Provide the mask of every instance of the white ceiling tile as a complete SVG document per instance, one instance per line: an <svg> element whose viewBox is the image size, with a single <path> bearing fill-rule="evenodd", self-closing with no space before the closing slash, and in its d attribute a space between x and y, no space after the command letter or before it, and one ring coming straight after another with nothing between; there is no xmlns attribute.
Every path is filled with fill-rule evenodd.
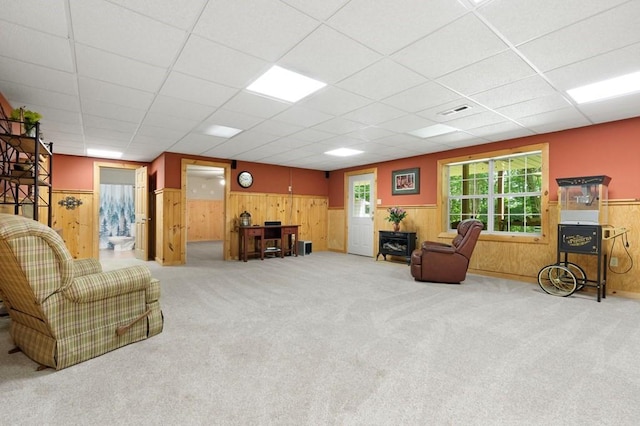
<svg viewBox="0 0 640 426"><path fill-rule="evenodd" d="M115 3L125 8L133 10L149 17L184 30L191 28L202 11L208 0L191 0L169 1L150 0L142 1L120 0L109 0L110 2Z"/></svg>
<svg viewBox="0 0 640 426"><path fill-rule="evenodd" d="M518 103L537 98L557 94L557 92L545 79L538 75L534 75L518 81L501 86L482 92L474 94L472 98L480 104L490 108L497 108Z"/></svg>
<svg viewBox="0 0 640 426"><path fill-rule="evenodd" d="M277 0L254 0L250 2L239 1L221 2L209 2L194 29L194 33L232 48L269 61L276 61L320 24L318 21Z"/></svg>
<svg viewBox="0 0 640 426"><path fill-rule="evenodd" d="M296 125L307 127L315 125L333 118L333 116L319 111L296 105L292 106L292 107L273 117L274 120Z"/></svg>
<svg viewBox="0 0 640 426"><path fill-rule="evenodd" d="M371 125L375 125L379 123L388 121L395 118L405 115L406 113L396 108L377 102L351 112L344 115L343 118L365 124Z"/></svg>
<svg viewBox="0 0 640 426"><path fill-rule="evenodd" d="M56 92L77 96L78 92L76 78L74 74L33 64L26 63L7 58L3 58L0 62L0 91L2 91L2 81L10 82L41 89L52 90Z"/></svg>
<svg viewBox="0 0 640 426"><path fill-rule="evenodd" d="M507 49L507 45L493 32L473 14L468 14L424 38L414 43L393 55L394 60L430 78L436 78L455 70L494 55ZM447 51L448 55L442 55L442 51Z"/></svg>
<svg viewBox="0 0 640 426"><path fill-rule="evenodd" d="M238 92L238 89L233 88L176 72L172 72L167 79L160 92L163 95L209 106L219 106L223 104Z"/></svg>
<svg viewBox="0 0 640 426"><path fill-rule="evenodd" d="M561 130L585 126L591 124L587 118L576 109L572 107L568 107L561 110L552 111L526 117L519 120L520 123L536 133L544 133L553 132Z"/></svg>
<svg viewBox="0 0 640 426"><path fill-rule="evenodd" d="M301 131L291 136L305 141L312 142L317 142L325 140L333 136L333 134L328 132L323 131L312 128L308 128Z"/></svg>
<svg viewBox="0 0 640 426"><path fill-rule="evenodd" d="M416 112L451 101L461 96L458 94L434 82L428 82L384 99L383 100L384 103L394 106L407 112Z"/></svg>
<svg viewBox="0 0 640 426"><path fill-rule="evenodd" d="M334 133L332 134L340 135L355 131L367 126L364 124L349 120L338 117L324 122L313 127L313 129L325 132Z"/></svg>
<svg viewBox="0 0 640 426"><path fill-rule="evenodd" d="M497 109L498 112L512 119L518 120L523 117L539 114L546 112L563 109L571 105L566 98L558 94L557 94L547 96L533 99Z"/></svg>
<svg viewBox="0 0 640 426"><path fill-rule="evenodd" d="M237 88L245 88L262 73L268 69L268 63L262 60L237 51L197 36L190 36L174 66L174 70L220 84Z"/></svg>
<svg viewBox="0 0 640 426"><path fill-rule="evenodd" d="M534 74L534 70L524 61L512 51L507 51L473 64L439 78L438 82L456 91L470 95L519 80ZM495 71L500 69L500 73Z"/></svg>
<svg viewBox="0 0 640 426"><path fill-rule="evenodd" d="M283 67L329 84L333 84L366 67L381 58L380 55L351 39L328 27L323 25L306 37L281 59L277 63Z"/></svg>
<svg viewBox="0 0 640 426"><path fill-rule="evenodd" d="M209 150L218 145L226 141L228 139L208 135L196 134L189 134L170 147L170 151L174 152L197 155Z"/></svg>
<svg viewBox="0 0 640 426"><path fill-rule="evenodd" d="M426 79L418 74L404 67L389 59L384 59L341 81L338 86L344 89L372 99L379 100L394 95L407 89L425 83Z"/></svg>
<svg viewBox="0 0 640 426"><path fill-rule="evenodd" d="M186 132L184 131L170 129L163 127L153 126L148 124L144 124L139 127L137 135L148 136L157 139L157 143L161 143L158 141L164 141L169 142L173 141L178 140L185 136Z"/></svg>
<svg viewBox="0 0 640 426"><path fill-rule="evenodd" d="M54 152L84 156L86 146L122 148L126 160L149 161L166 151L233 159L254 159L271 164L326 170L364 165L381 161L639 116L638 94L575 107L566 95L566 89L640 69L640 27L635 22L640 13L638 0L538 0L493 0L477 5L468 0L403 0L395 3L382 0L256 0L248 9L247 2L143 0L96 0L4 1L0 23L0 91L12 106L24 106L43 114L42 129L45 139L54 141ZM297 103L287 103L249 93L244 89L274 63L328 83L326 87ZM405 133L439 122L468 129L421 140ZM338 159L322 154L328 146L361 146L366 152L360 156ZM212 123L244 130L229 140L206 136L205 131ZM464 104L471 108L454 114L439 114ZM195 28L209 39L191 32Z"/></svg>
<svg viewBox="0 0 640 426"><path fill-rule="evenodd" d="M479 8L480 14L490 21L497 29L501 33L514 44L519 44L552 32L610 8L627 0L565 0L561 1L553 0L494 0Z"/></svg>
<svg viewBox="0 0 640 426"><path fill-rule="evenodd" d="M154 98L153 94L143 91L87 78L79 77L80 98L84 101L91 99L137 109L148 109Z"/></svg>
<svg viewBox="0 0 640 426"><path fill-rule="evenodd" d="M254 131L263 132L267 134L276 136L281 137L293 134L303 129L303 127L290 124L279 121L271 120L267 120L257 125L250 130Z"/></svg>
<svg viewBox="0 0 640 426"><path fill-rule="evenodd" d="M251 128L264 120L263 118L250 115L245 113L232 111L222 108L213 113L205 122L200 130L203 130L213 124L245 130Z"/></svg>
<svg viewBox="0 0 640 426"><path fill-rule="evenodd" d="M173 62L186 38L187 34L183 31L144 16L140 14L107 2L99 0L69 0L76 41L91 46L157 66L167 66Z"/></svg>
<svg viewBox="0 0 640 426"><path fill-rule="evenodd" d="M461 3L447 0L406 0L402 2L381 0L352 0L328 21L329 25L357 40L373 49L386 55L396 51L452 21L467 11Z"/></svg>
<svg viewBox="0 0 640 426"><path fill-rule="evenodd" d="M144 63L86 46L82 45L78 45L75 50L78 75L90 78L154 93L158 92L166 76L166 70L162 68Z"/></svg>
<svg viewBox="0 0 640 426"><path fill-rule="evenodd" d="M2 20L10 22L64 38L68 38L68 30L65 7L65 0L51 0L43 2L39 0L26 0L14 1L9 0L1 2L2 14ZM6 41L3 36L3 41Z"/></svg>
<svg viewBox="0 0 640 426"><path fill-rule="evenodd" d="M174 116L176 120L184 117L189 120L198 121L202 121L215 111L215 107L208 106L180 99L173 98L168 96L159 95L155 99L148 112L164 114L168 116Z"/></svg>
<svg viewBox="0 0 640 426"><path fill-rule="evenodd" d="M395 132L404 133L429 126L435 124L433 121L420 117L416 115L409 114L399 118L391 120L387 122L379 124L378 127L390 130Z"/></svg>
<svg viewBox="0 0 640 426"><path fill-rule="evenodd" d="M174 114L165 112L158 112L150 110L144 118L143 124L158 127L166 128L175 130L179 132L187 132L192 130L200 124L202 120L191 117L178 117Z"/></svg>
<svg viewBox="0 0 640 426"><path fill-rule="evenodd" d="M640 93L636 93L598 102L594 102L580 105L579 108L593 123L600 123L629 118L637 116L640 109Z"/></svg>
<svg viewBox="0 0 640 426"><path fill-rule="evenodd" d="M375 126L367 126L369 127L362 128L346 135L348 136L361 139L366 141L370 141L389 136L393 134L392 131Z"/></svg>
<svg viewBox="0 0 640 426"><path fill-rule="evenodd" d="M274 116L290 107L291 104L273 99L249 93L245 91L243 91L225 104L225 109L248 114L255 117L268 118Z"/></svg>
<svg viewBox="0 0 640 426"><path fill-rule="evenodd" d="M285 3L319 20L325 20L337 11L341 7L350 0L325 0L321 1L313 0L281 0Z"/></svg>
<svg viewBox="0 0 640 426"><path fill-rule="evenodd" d="M489 111L488 111L470 115L464 117L456 118L446 122L446 125L461 130L467 130L492 124L502 123L508 121L505 117L499 115Z"/></svg>
<svg viewBox="0 0 640 426"><path fill-rule="evenodd" d="M636 43L629 46L611 51L604 54L589 58L545 73L554 86L564 91L584 85L630 73L640 71L640 43ZM615 63L615 67L611 65Z"/></svg>
<svg viewBox="0 0 640 426"><path fill-rule="evenodd" d="M640 27L637 23L640 12L640 1L630 1L622 5L562 29L519 46L519 50L541 70L546 71L553 69L616 49L621 48L632 43L640 42Z"/></svg>
<svg viewBox="0 0 640 426"><path fill-rule="evenodd" d="M98 116L87 114L83 114L83 124L86 128L103 129L112 130L117 131L121 133L131 135L137 129L138 125L134 123L123 121L115 120Z"/></svg>
<svg viewBox="0 0 640 426"><path fill-rule="evenodd" d="M5 82L1 84L2 92L6 99L13 105L18 107L30 105L35 112L41 107L57 108L69 111L79 111L80 107L79 102L76 96L55 92L48 90L41 89L19 85L12 83Z"/></svg>
<svg viewBox="0 0 640 426"><path fill-rule="evenodd" d="M2 39L2 43L0 43L0 57L6 57L16 59L20 61L44 66L52 68L56 70L71 72L74 70L70 45L68 39L55 36L6 22L2 22L0 26L0 39Z"/></svg>
<svg viewBox="0 0 640 426"><path fill-rule="evenodd" d="M354 94L338 88L330 86L323 89L299 102L299 105L324 112L328 114L341 115L373 103L373 101L364 97Z"/></svg>
<svg viewBox="0 0 640 426"><path fill-rule="evenodd" d="M99 116L116 120L125 121L136 123L141 122L145 115L146 111L145 109L138 109L106 102L100 101L94 98L84 98L82 105L82 109L85 114Z"/></svg>
<svg viewBox="0 0 640 426"><path fill-rule="evenodd" d="M474 128L474 129L467 132L472 135L493 141L529 136L535 133L509 121L500 123L494 124L486 126Z"/></svg>

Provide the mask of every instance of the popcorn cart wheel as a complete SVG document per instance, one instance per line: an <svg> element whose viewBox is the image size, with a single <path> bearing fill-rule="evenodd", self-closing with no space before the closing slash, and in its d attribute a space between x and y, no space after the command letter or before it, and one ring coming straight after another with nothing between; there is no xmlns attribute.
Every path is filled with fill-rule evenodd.
<svg viewBox="0 0 640 426"><path fill-rule="evenodd" d="M566 297L583 288L587 281L586 275L583 269L577 264L570 262L561 262L554 264L545 266L538 272L538 283L542 290L551 295Z"/></svg>

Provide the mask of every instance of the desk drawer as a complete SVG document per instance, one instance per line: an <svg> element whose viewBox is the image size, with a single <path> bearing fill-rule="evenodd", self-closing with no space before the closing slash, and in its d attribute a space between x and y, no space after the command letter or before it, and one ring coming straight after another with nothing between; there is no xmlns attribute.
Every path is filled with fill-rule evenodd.
<svg viewBox="0 0 640 426"><path fill-rule="evenodd" d="M296 234L298 230L298 227L296 226L292 226L288 227L284 226L282 228L282 234L285 235Z"/></svg>
<svg viewBox="0 0 640 426"><path fill-rule="evenodd" d="M262 236L263 232L263 230L259 228L255 229L249 229L245 229L245 231L244 232L246 236Z"/></svg>

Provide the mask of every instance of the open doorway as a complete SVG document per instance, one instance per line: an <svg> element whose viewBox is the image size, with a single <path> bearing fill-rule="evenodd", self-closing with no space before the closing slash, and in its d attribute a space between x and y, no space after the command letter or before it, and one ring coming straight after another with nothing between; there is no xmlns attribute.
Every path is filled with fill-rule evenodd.
<svg viewBox="0 0 640 426"><path fill-rule="evenodd" d="M225 259L226 235L226 201L228 194L228 187L229 165L197 160L183 160L183 194L185 218L185 263L204 262Z"/></svg>
<svg viewBox="0 0 640 426"><path fill-rule="evenodd" d="M145 220L148 214L148 205L138 207L139 199L136 195L138 188L136 173L141 167L136 165L113 163L103 163L95 162L94 166L93 217L93 257L101 260L122 260L135 259L141 238L148 238L147 230L140 236L140 228L137 224L136 216L141 207L145 210ZM147 183L145 181L143 191L147 191ZM145 254L144 260L148 259Z"/></svg>

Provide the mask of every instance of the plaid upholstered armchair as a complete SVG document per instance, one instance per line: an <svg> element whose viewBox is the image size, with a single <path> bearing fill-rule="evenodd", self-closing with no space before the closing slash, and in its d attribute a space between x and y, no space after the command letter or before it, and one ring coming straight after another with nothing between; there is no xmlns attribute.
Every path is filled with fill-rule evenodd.
<svg viewBox="0 0 640 426"><path fill-rule="evenodd" d="M135 266L104 272L98 259L73 260L61 237L52 229L33 220L16 215L0 214L0 298L8 309L11 321L10 334L18 349L42 366L62 369L132 343L160 333L163 327L163 319L159 304L160 290L159 281L151 277L149 269L144 266Z"/></svg>

